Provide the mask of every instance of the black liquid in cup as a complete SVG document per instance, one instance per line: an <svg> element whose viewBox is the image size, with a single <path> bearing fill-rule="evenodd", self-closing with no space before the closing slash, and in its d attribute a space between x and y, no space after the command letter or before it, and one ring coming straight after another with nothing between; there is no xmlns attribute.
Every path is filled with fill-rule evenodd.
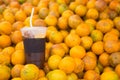
<svg viewBox="0 0 120 80"><path fill-rule="evenodd" d="M24 47L26 59L26 63L31 63L36 65L40 68L43 68L44 67L45 57L45 38L24 38L24 42L23 40L24 44Z"/></svg>

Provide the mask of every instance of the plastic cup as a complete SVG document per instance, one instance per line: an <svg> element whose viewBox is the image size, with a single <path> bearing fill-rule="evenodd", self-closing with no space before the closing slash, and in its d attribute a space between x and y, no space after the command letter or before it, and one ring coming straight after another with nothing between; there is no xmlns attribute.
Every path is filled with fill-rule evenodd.
<svg viewBox="0 0 120 80"><path fill-rule="evenodd" d="M45 57L45 43L46 29L48 28L44 27L25 27L21 29L22 34L23 38L24 46L26 61L26 63L32 63L36 65L40 68L43 68L44 67Z"/></svg>

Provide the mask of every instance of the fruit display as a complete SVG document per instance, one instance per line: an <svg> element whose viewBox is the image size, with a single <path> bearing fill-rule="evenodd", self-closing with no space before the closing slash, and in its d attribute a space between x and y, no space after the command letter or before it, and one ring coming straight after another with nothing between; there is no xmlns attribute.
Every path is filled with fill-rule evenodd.
<svg viewBox="0 0 120 80"><path fill-rule="evenodd" d="M0 80L120 80L120 15L120 0L0 0L0 76ZM32 25L38 27L42 26L47 27L45 49L45 57L44 68L40 68L34 64L27 64L25 60L25 55L22 34L20 30L24 27L30 27L30 19L32 8L34 8L34 13L32 19Z"/></svg>

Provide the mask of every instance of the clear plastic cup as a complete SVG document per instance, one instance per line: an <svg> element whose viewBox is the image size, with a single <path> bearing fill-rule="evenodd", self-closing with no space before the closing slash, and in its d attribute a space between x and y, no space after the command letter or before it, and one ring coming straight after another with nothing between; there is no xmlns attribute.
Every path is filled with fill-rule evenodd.
<svg viewBox="0 0 120 80"><path fill-rule="evenodd" d="M44 67L45 57L45 40L46 32L47 28L45 27L25 27L21 29L22 34L23 38L24 46L26 61L26 63L32 63L36 65L40 68L43 68Z"/></svg>

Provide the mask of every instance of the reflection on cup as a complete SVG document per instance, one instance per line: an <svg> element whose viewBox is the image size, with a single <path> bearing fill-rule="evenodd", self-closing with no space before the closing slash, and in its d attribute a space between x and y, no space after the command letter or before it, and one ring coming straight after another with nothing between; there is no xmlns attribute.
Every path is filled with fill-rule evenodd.
<svg viewBox="0 0 120 80"><path fill-rule="evenodd" d="M22 34L23 38L25 52L26 58L26 63L32 63L36 65L40 68L43 68L44 67L45 55L45 43L46 29L48 28L44 27L25 27L21 29Z"/></svg>

